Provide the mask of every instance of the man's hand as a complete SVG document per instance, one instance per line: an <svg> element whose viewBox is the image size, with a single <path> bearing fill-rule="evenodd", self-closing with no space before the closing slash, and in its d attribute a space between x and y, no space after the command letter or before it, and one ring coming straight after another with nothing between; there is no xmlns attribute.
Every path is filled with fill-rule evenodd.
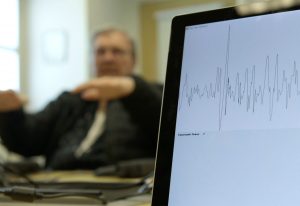
<svg viewBox="0 0 300 206"><path fill-rule="evenodd" d="M10 90L6 91L0 91L0 112L6 112L16 110L21 108L25 102L26 100L21 97L22 96L17 95L14 91Z"/></svg>
<svg viewBox="0 0 300 206"><path fill-rule="evenodd" d="M135 81L130 77L123 77L107 76L103 76L105 77L101 77L94 79L75 88L74 93L81 93L82 98L86 100L90 100L107 101L118 99L129 95L134 91L135 87Z"/></svg>

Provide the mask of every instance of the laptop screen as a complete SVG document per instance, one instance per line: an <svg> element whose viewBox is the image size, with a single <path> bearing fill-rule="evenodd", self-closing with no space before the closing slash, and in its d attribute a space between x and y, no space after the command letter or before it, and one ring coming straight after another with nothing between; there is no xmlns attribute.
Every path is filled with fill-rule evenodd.
<svg viewBox="0 0 300 206"><path fill-rule="evenodd" d="M247 206L300 205L300 87L299 83L300 59L300 10L291 11L195 25L185 26L184 43L177 114L169 195L169 206L189 205L218 206Z"/></svg>

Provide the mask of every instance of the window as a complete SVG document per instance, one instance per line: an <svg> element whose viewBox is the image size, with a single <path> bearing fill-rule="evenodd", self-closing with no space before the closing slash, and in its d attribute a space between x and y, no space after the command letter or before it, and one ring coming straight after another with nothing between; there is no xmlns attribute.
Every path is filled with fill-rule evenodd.
<svg viewBox="0 0 300 206"><path fill-rule="evenodd" d="M0 0L0 90L4 90L8 89L19 90L20 88L19 50L19 0Z"/></svg>

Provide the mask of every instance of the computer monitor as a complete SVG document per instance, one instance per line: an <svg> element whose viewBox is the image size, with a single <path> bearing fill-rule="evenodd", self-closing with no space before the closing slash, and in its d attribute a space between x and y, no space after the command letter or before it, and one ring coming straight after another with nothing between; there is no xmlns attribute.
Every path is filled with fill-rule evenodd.
<svg viewBox="0 0 300 206"><path fill-rule="evenodd" d="M173 21L162 111L152 205L157 206L167 205L172 206L248 206L300 205L300 73L300 6L277 2L258 3L175 17Z"/></svg>

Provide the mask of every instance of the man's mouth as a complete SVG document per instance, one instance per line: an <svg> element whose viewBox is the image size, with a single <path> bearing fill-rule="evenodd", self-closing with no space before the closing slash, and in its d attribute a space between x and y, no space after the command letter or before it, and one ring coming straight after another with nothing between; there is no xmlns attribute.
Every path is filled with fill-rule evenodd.
<svg viewBox="0 0 300 206"><path fill-rule="evenodd" d="M119 73L117 72L118 70L114 68L116 67L103 67L105 68L101 68L99 73L101 74L99 75L116 75Z"/></svg>

